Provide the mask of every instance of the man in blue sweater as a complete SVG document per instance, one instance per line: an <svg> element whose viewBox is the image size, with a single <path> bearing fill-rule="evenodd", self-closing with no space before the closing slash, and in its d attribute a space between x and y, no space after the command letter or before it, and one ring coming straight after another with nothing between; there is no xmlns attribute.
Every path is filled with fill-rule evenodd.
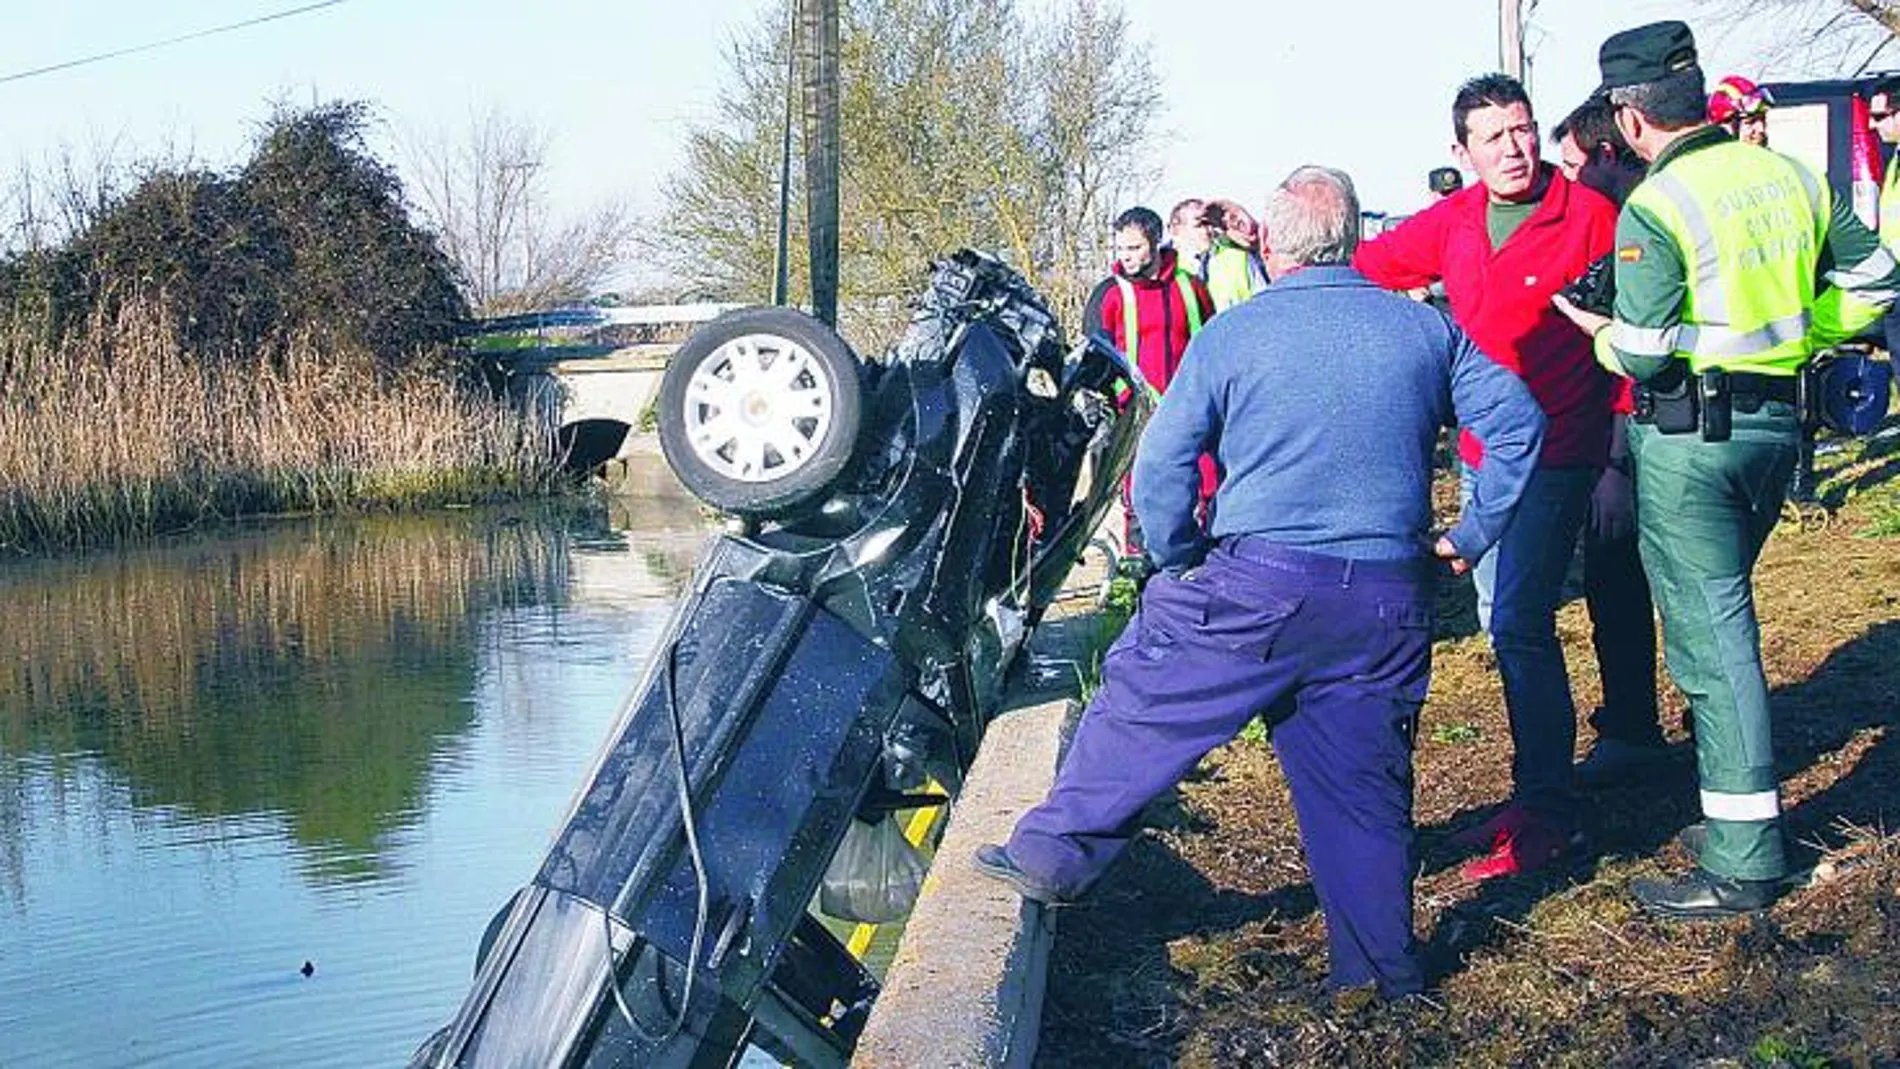
<svg viewBox="0 0 1900 1069"><path fill-rule="evenodd" d="M1349 266L1359 235L1359 210L1350 179L1338 171L1310 166L1295 171L1272 196L1266 210L1268 289L1211 321L1194 342L1142 441L1134 473L1134 502L1157 567L1129 626L1104 659L1104 677L1047 799L1020 819L1008 844L980 847L975 866L1032 899L1059 905L1085 892L1127 845L1143 807L1256 717L1265 716L1289 783L1329 936L1331 984L1340 990L1374 984L1388 997L1417 992L1423 985L1412 927L1412 744L1429 679L1434 575L1440 562L1461 573L1497 540L1534 468L1546 421L1523 381L1478 351L1445 314L1375 287ZM1486 458L1461 519L1441 537L1431 534L1432 453L1441 426L1467 426L1486 442ZM1206 533L1196 521L1197 457L1216 453L1225 472Z"/></svg>

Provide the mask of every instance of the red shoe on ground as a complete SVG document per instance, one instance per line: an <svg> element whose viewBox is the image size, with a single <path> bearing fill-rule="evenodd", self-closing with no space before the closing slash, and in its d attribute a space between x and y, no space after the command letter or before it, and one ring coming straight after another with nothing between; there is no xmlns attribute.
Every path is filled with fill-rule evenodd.
<svg viewBox="0 0 1900 1069"><path fill-rule="evenodd" d="M1488 853L1465 864L1460 871L1465 880L1477 882L1535 872L1581 853L1584 845L1581 832L1567 831L1513 804L1480 827L1456 837L1453 841L1469 847L1488 848Z"/></svg>

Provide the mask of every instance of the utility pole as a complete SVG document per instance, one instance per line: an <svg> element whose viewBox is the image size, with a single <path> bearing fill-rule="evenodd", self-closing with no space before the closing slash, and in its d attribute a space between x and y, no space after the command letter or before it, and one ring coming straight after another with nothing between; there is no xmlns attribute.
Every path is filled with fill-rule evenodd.
<svg viewBox="0 0 1900 1069"><path fill-rule="evenodd" d="M792 136L796 95L794 91L798 71L800 10L797 0L793 0L788 6L790 10L786 42L787 54L784 110L781 146L773 305L781 306L789 305L789 218L791 195Z"/></svg>
<svg viewBox="0 0 1900 1069"><path fill-rule="evenodd" d="M1526 79L1525 60L1523 42L1523 0L1499 0L1499 32L1500 70L1522 82Z"/></svg>
<svg viewBox="0 0 1900 1069"><path fill-rule="evenodd" d="M808 231L813 315L826 324L836 327L839 278L839 165L840 149L839 0L802 0L805 66L805 121Z"/></svg>

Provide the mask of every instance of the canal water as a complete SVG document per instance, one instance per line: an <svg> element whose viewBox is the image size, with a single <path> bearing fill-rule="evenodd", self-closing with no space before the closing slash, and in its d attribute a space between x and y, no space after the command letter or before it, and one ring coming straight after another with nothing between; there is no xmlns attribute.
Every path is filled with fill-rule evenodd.
<svg viewBox="0 0 1900 1069"><path fill-rule="evenodd" d="M290 522L154 547L42 560L0 560L0 1068L103 1069L125 1066L401 1066L427 1034L447 1022L468 987L479 933L512 891L529 879L691 572L708 531L684 499L628 499L601 514L462 511L426 517Z"/></svg>

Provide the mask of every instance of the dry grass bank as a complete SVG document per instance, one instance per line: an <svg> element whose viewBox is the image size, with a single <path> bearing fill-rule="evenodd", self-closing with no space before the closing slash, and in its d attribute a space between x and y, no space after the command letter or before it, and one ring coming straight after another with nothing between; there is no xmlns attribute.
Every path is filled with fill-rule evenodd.
<svg viewBox="0 0 1900 1069"><path fill-rule="evenodd" d="M24 326L0 327L0 548L20 550L91 545L188 528L210 521L270 513L409 507L539 493L555 478L554 448L544 428L436 370L379 376L368 353L324 349L294 340L270 357L206 363L188 357L174 340L178 333L146 309L136 309L60 344Z"/></svg>

